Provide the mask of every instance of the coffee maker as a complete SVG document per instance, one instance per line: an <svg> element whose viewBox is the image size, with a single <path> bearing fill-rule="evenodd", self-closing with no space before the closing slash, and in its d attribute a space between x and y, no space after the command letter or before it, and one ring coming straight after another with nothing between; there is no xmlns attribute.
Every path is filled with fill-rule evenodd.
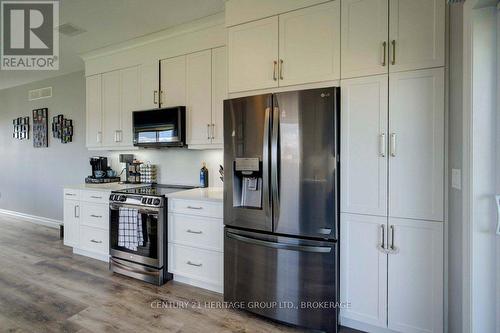
<svg viewBox="0 0 500 333"><path fill-rule="evenodd" d="M90 157L90 163L92 171L92 175L86 178L86 183L104 183L119 182L121 178L117 177L108 177L108 162L106 157Z"/></svg>

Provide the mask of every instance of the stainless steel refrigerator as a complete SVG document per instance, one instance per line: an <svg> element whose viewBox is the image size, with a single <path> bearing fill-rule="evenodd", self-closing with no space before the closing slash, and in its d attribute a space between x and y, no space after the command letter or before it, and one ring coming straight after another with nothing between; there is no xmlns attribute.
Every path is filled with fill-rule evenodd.
<svg viewBox="0 0 500 333"><path fill-rule="evenodd" d="M257 314L289 324L330 332L337 332L338 271L339 197L339 146L340 92L338 88L325 88L255 96L226 100L224 106L224 299Z"/></svg>

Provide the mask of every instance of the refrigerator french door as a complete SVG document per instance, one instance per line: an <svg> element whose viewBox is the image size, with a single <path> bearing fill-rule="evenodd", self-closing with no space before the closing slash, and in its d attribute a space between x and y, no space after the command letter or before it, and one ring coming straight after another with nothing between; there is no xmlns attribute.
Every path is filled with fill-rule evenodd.
<svg viewBox="0 0 500 333"><path fill-rule="evenodd" d="M301 306L302 302L327 302L331 305L337 301L338 269L337 250L339 198L338 194L339 128L339 88L327 88L256 96L226 100L224 106L224 178L225 267L224 293L226 301L251 302L292 302L294 307L285 309L275 308L251 308L246 310L280 321L304 327L332 332L336 331L337 315L336 308L316 309Z"/></svg>

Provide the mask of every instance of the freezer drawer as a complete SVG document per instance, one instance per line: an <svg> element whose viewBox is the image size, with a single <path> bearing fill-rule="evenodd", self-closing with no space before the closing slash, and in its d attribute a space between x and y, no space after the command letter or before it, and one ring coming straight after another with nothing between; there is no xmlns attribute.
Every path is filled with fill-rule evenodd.
<svg viewBox="0 0 500 333"><path fill-rule="evenodd" d="M338 298L337 285L337 244L333 242L313 241L238 230L226 227L225 231L224 254L224 300L233 304L245 304L246 310L278 321L312 329L322 330L328 332L336 332L337 322L337 310L335 306Z"/></svg>

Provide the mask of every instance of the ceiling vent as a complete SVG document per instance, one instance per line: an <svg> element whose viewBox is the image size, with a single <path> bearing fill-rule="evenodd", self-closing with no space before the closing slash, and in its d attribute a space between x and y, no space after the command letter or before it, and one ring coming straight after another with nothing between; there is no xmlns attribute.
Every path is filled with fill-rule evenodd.
<svg viewBox="0 0 500 333"><path fill-rule="evenodd" d="M79 35L85 32L86 32L86 30L82 28L76 26L70 23L64 23L66 24L59 25L58 28L59 33L60 33L67 36L72 37Z"/></svg>
<svg viewBox="0 0 500 333"><path fill-rule="evenodd" d="M29 93L29 101L32 101L47 98L51 98L52 96L52 87L44 87L46 88L42 88L34 90L30 90Z"/></svg>

